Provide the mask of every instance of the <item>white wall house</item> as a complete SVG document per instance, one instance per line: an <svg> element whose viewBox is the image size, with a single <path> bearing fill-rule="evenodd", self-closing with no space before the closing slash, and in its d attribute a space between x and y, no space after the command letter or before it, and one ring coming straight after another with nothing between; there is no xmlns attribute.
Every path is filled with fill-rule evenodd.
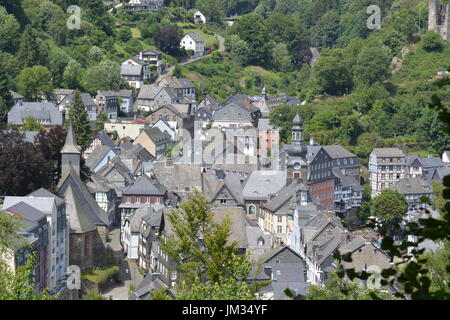
<svg viewBox="0 0 450 320"><path fill-rule="evenodd" d="M181 41L180 46L186 50L190 50L194 51L194 56L197 57L203 56L205 51L205 42L202 36L194 32L190 32L184 36Z"/></svg>
<svg viewBox="0 0 450 320"><path fill-rule="evenodd" d="M207 21L205 16L204 16L202 12L197 9L193 9L189 11L192 13L193 13L194 21L197 24L206 24Z"/></svg>

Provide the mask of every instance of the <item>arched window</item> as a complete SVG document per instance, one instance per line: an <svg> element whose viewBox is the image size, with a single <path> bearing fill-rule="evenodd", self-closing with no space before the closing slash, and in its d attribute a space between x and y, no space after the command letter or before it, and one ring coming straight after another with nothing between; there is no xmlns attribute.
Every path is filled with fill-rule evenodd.
<svg viewBox="0 0 450 320"><path fill-rule="evenodd" d="M248 209L248 213L251 214L256 214L256 206L254 205L250 205Z"/></svg>

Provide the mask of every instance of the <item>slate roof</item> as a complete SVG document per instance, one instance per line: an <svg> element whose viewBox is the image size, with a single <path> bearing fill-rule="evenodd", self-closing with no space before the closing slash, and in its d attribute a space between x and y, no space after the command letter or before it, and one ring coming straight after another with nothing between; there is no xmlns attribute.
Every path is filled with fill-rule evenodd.
<svg viewBox="0 0 450 320"><path fill-rule="evenodd" d="M167 191L166 187L158 183L153 183L151 179L146 175L142 175L131 185L123 190L123 195L164 195Z"/></svg>
<svg viewBox="0 0 450 320"><path fill-rule="evenodd" d="M406 158L406 165L408 166L412 166L414 162L414 161L418 161L421 167L426 168L435 168L442 167L446 164L442 161L442 159L438 157L423 158L418 155L407 155Z"/></svg>
<svg viewBox="0 0 450 320"><path fill-rule="evenodd" d="M379 157L405 157L405 156L404 152L400 149L396 148L374 148L372 152Z"/></svg>
<svg viewBox="0 0 450 320"><path fill-rule="evenodd" d="M271 130L275 129L275 126L271 125L269 122L270 120L266 118L262 118L258 120L258 129L264 131Z"/></svg>
<svg viewBox="0 0 450 320"><path fill-rule="evenodd" d="M38 210L43 212L46 214L52 214L55 203L55 199L52 197L44 197L14 196L7 196L4 198L3 211L14 205L20 202L23 202Z"/></svg>
<svg viewBox="0 0 450 320"><path fill-rule="evenodd" d="M263 200L267 199L271 193L275 193L281 190L286 185L286 181L287 175L286 171L268 171L254 170L246 180L243 189L243 196L245 200Z"/></svg>
<svg viewBox="0 0 450 320"><path fill-rule="evenodd" d="M67 204L66 208L69 213L69 218L70 232L80 234L90 232L96 230L96 226L89 214L87 213L85 208L77 197L73 190L71 185L69 184L66 190L65 195L66 200Z"/></svg>
<svg viewBox="0 0 450 320"><path fill-rule="evenodd" d="M81 150L76 141L76 138L73 130L73 126L72 122L70 122L68 130L66 137L65 143L61 151L61 153L81 153Z"/></svg>
<svg viewBox="0 0 450 320"><path fill-rule="evenodd" d="M107 179L100 175L96 173L91 173L91 181L88 181L86 184L88 188L91 193L102 192L108 192L112 189L114 189L114 187Z"/></svg>
<svg viewBox="0 0 450 320"><path fill-rule="evenodd" d="M446 168L437 168L434 173L432 178L434 182L435 181L441 181L441 183L445 176L450 175L450 168L444 167Z"/></svg>
<svg viewBox="0 0 450 320"><path fill-rule="evenodd" d="M433 193L433 189L430 183L420 178L405 178L394 184L393 188L403 195L412 194L429 194Z"/></svg>
<svg viewBox="0 0 450 320"><path fill-rule="evenodd" d="M87 158L85 163L88 168L93 169L101 162L110 151L113 151L115 155L117 155L114 149L108 146L101 144L103 145L98 145Z"/></svg>
<svg viewBox="0 0 450 320"><path fill-rule="evenodd" d="M213 218L216 223L220 223L224 218L229 217L231 221L229 242L236 241L240 248L248 248L248 242L246 234L246 219L245 214L242 208L230 208L224 207L222 208L216 207L212 209L213 213Z"/></svg>
<svg viewBox="0 0 450 320"><path fill-rule="evenodd" d="M11 95L13 99L22 99L25 97L20 94L11 90L9 90Z"/></svg>
<svg viewBox="0 0 450 320"><path fill-rule="evenodd" d="M166 144L171 142L171 136L166 132L161 132L161 130L157 127L153 127L142 130L141 134L144 133L157 145Z"/></svg>
<svg viewBox="0 0 450 320"><path fill-rule="evenodd" d="M57 205L58 206L64 203L66 201L60 197L47 190L44 188L40 188L27 195L29 197L43 197L54 198Z"/></svg>
<svg viewBox="0 0 450 320"><path fill-rule="evenodd" d="M366 242L365 241L362 237L357 237L348 243L344 245L339 248L339 252L342 254L351 253L349 252L354 252L365 245Z"/></svg>
<svg viewBox="0 0 450 320"><path fill-rule="evenodd" d="M218 109L214 111L212 118L214 122L215 121L248 122L252 122L256 120L251 116L251 112L252 112L233 102L224 105Z"/></svg>
<svg viewBox="0 0 450 320"><path fill-rule="evenodd" d="M186 88L195 88L195 86L192 82L191 80L183 78L178 78L171 76L163 76L157 83L158 86L162 80L164 80L168 83L168 87L177 89Z"/></svg>
<svg viewBox="0 0 450 320"><path fill-rule="evenodd" d="M352 157L356 157L356 155L355 155L346 149L339 145L330 145L326 146L323 146L323 148L328 154L332 159L348 158Z"/></svg>
<svg viewBox="0 0 450 320"><path fill-rule="evenodd" d="M46 215L42 212L35 208L24 202L19 202L4 210L5 211L16 216L20 218L21 231L25 232L29 231L33 229L39 225L39 220L46 219Z"/></svg>
<svg viewBox="0 0 450 320"><path fill-rule="evenodd" d="M294 196L296 196L296 192L300 190L307 190L309 189L295 179L290 185L286 186L275 194L275 196L268 201L263 207L274 213L287 214L290 209L289 206L290 202L292 201Z"/></svg>
<svg viewBox="0 0 450 320"><path fill-rule="evenodd" d="M96 106L96 105L93 99L89 93L82 93L80 94L82 102L85 107L92 106ZM63 104L67 106L71 105L74 97L74 94L72 93L68 93L64 98L59 104L59 105Z"/></svg>
<svg viewBox="0 0 450 320"><path fill-rule="evenodd" d="M28 117L32 117L37 120L43 119L47 122L42 124L45 126L49 126L62 125L63 123L62 114L54 104L49 102L21 102L14 105L8 113L8 123L18 125L22 125L24 120Z"/></svg>
<svg viewBox="0 0 450 320"><path fill-rule="evenodd" d="M121 75L124 76L139 76L143 75L143 69L142 65L136 65L126 64L122 64L121 67Z"/></svg>
<svg viewBox="0 0 450 320"><path fill-rule="evenodd" d="M58 193L61 195L66 195L66 204L73 209L77 209L78 218L82 220L75 222L77 215L71 216L68 218L74 220L74 226L78 227L78 224L82 230L91 228L91 225L104 225L109 226L111 222L110 223L108 215L104 210L100 208L98 204L92 196L86 185L83 183L78 175L71 166L63 175L58 185ZM90 218L87 221L86 217Z"/></svg>
<svg viewBox="0 0 450 320"><path fill-rule="evenodd" d="M152 300L152 296L151 293L157 291L161 289L166 289L167 287L161 280L159 274L152 274L150 271L146 276L141 282L135 290L129 297L128 300Z"/></svg>
<svg viewBox="0 0 450 320"><path fill-rule="evenodd" d="M362 188L359 182L355 176L351 175L344 174L339 168L332 168L332 172L335 177L339 178L343 187L347 187L351 186L353 190L354 191L361 192Z"/></svg>
<svg viewBox="0 0 450 320"><path fill-rule="evenodd" d="M185 36L189 35L195 42L204 42L204 41L203 37L199 34L195 32L190 32L185 35Z"/></svg>
<svg viewBox="0 0 450 320"><path fill-rule="evenodd" d="M100 140L102 144L111 148L115 148L115 144L114 143L109 136L109 135L103 132L99 132L94 135Z"/></svg>

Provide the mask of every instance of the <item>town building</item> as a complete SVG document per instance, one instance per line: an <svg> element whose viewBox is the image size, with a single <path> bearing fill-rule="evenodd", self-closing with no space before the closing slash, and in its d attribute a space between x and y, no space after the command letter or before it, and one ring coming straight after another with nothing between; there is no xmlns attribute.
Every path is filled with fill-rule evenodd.
<svg viewBox="0 0 450 320"><path fill-rule="evenodd" d="M129 12L160 12L164 4L164 0L131 0L124 6L123 10Z"/></svg>
<svg viewBox="0 0 450 320"><path fill-rule="evenodd" d="M429 5L428 30L437 32L441 36L443 40L450 40L450 3L442 3L438 0L429 0Z"/></svg>
<svg viewBox="0 0 450 320"><path fill-rule="evenodd" d="M362 198L362 194L363 190L357 178L353 175L343 173L340 168L333 168L332 171L336 178L335 182L334 201L334 210L336 214L342 218L345 218L348 213L352 210L356 210L361 206Z"/></svg>
<svg viewBox="0 0 450 320"><path fill-rule="evenodd" d="M194 57L199 57L204 55L205 53L205 41L201 35L195 32L189 32L189 33L185 35L182 39L180 43L180 47L185 49L187 51L192 51Z"/></svg>
<svg viewBox="0 0 450 320"><path fill-rule="evenodd" d="M158 158L160 155L165 154L165 149L172 144L172 140L170 134L166 132L162 132L158 127L153 126L153 127L147 129L143 129L140 134L132 144L139 144L147 150L154 158Z"/></svg>
<svg viewBox="0 0 450 320"><path fill-rule="evenodd" d="M65 118L68 117L68 113L73 103L74 94L74 90L63 89L53 92L53 98L59 109L63 114ZM80 93L81 99L88 116L89 121L94 122L97 120L97 106L89 93Z"/></svg>
<svg viewBox="0 0 450 320"><path fill-rule="evenodd" d="M213 112L212 119L212 127L221 129L226 128L257 127L259 118L262 118L262 114L260 110L252 104L251 100L242 95L236 95L231 97L221 106Z"/></svg>
<svg viewBox="0 0 450 320"><path fill-rule="evenodd" d="M144 71L142 65L136 64L137 65L129 64L122 64L120 73L121 77L125 79L128 83L131 86L135 88L140 89L144 83Z"/></svg>
<svg viewBox="0 0 450 320"><path fill-rule="evenodd" d="M374 148L369 157L369 179L372 189L372 197L376 197L381 191L389 188L392 189L395 183L406 177L406 160L404 152L397 148Z"/></svg>
<svg viewBox="0 0 450 320"><path fill-rule="evenodd" d="M188 11L193 14L193 19L195 24L206 24L207 22L207 20L204 14L199 10L194 8Z"/></svg>
<svg viewBox="0 0 450 320"><path fill-rule="evenodd" d="M24 101L24 96L23 96L20 94L11 90L10 89L10 93L13 99L13 103L14 105Z"/></svg>
<svg viewBox="0 0 450 320"><path fill-rule="evenodd" d="M423 158L418 155L406 155L405 160L406 158L406 177L418 178L416 177L422 178L428 181L431 181L433 175L436 169L443 168L446 164L438 157L431 157Z"/></svg>
<svg viewBox="0 0 450 320"><path fill-rule="evenodd" d="M115 119L118 117L119 105L118 97L117 92L113 91L99 91L95 99L95 101L97 104L98 108L98 112L106 113L107 119Z"/></svg>
<svg viewBox="0 0 450 320"><path fill-rule="evenodd" d="M423 197L430 199L432 199L434 194L432 185L427 181L420 178L405 178L394 184L393 189L397 191L404 196L408 204L408 214L422 209L429 209L430 206L428 202L422 202Z"/></svg>
<svg viewBox="0 0 450 320"><path fill-rule="evenodd" d="M361 165L359 160L357 156L349 151L343 147L339 145L330 145L328 146L323 146L324 151L325 150L332 160L332 168L338 168L343 174L348 175L353 175L359 183L360 175Z"/></svg>
<svg viewBox="0 0 450 320"><path fill-rule="evenodd" d="M116 153L115 148L116 147L112 148L110 146L102 145L98 145L93 151L86 160L85 164L90 170L91 171L95 173L97 172L106 165L106 164L117 156L117 151Z"/></svg>
<svg viewBox="0 0 450 320"><path fill-rule="evenodd" d="M115 144L107 134L103 132L94 132L93 135L93 140L88 148L84 151L82 155L85 160L86 160L96 147L100 146L101 145L107 146L111 148L115 148Z"/></svg>
<svg viewBox="0 0 450 320"><path fill-rule="evenodd" d="M123 119L110 119L105 122L104 128L107 133L113 133L111 134L117 133L117 138L120 139L127 137L129 137L133 140L137 138L143 129L147 128L148 124L145 120L141 119L127 119L121 118Z"/></svg>
<svg viewBox="0 0 450 320"><path fill-rule="evenodd" d="M63 120L62 113L58 109L54 103L48 102L20 102L15 104L8 113L8 125L15 125L19 127L23 126L25 120L30 117L34 119L44 127L48 130L57 126L61 126L63 124Z"/></svg>

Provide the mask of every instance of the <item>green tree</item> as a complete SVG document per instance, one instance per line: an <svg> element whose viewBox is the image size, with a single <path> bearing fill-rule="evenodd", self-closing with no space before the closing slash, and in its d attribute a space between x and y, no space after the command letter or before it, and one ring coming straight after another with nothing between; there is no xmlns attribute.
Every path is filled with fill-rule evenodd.
<svg viewBox="0 0 450 320"><path fill-rule="evenodd" d="M388 189L385 189L376 197L372 201L371 212L373 216L380 218L388 224L393 224L391 223L397 222L402 219L407 211L408 205L403 195L396 191Z"/></svg>
<svg viewBox="0 0 450 320"><path fill-rule="evenodd" d="M20 38L20 42L19 49L17 52L17 57L23 67L31 67L37 65L47 65L48 47L42 40L37 37L37 32L32 29L31 25L27 25Z"/></svg>
<svg viewBox="0 0 450 320"><path fill-rule="evenodd" d="M83 104L80 92L77 89L74 93L72 103L69 110L65 126L67 129L71 121L72 122L77 142L80 147L82 151L86 150L92 141L93 138L91 132L88 115Z"/></svg>
<svg viewBox="0 0 450 320"><path fill-rule="evenodd" d="M342 58L338 55L331 55L327 56L322 56L317 62L314 66L312 70L312 75L315 80L320 87L329 94L341 95L352 88L352 82L349 70L344 63Z"/></svg>
<svg viewBox="0 0 450 320"><path fill-rule="evenodd" d="M248 65L249 60L249 56L251 49L247 42L243 41L245 40L240 39L238 35L232 35L226 42L226 46L227 50L231 53L232 56L234 61L238 64L242 66L244 66Z"/></svg>
<svg viewBox="0 0 450 320"><path fill-rule="evenodd" d="M422 38L422 46L425 50L430 51L438 50L441 49L442 45L442 41L441 36L437 33L433 31L428 31Z"/></svg>
<svg viewBox="0 0 450 320"><path fill-rule="evenodd" d="M84 87L90 92L94 94L98 91L107 90L113 90L117 91L124 86L124 81L120 75L120 66L119 64L109 60L103 60L97 65L90 67L86 72L84 76Z"/></svg>
<svg viewBox="0 0 450 320"><path fill-rule="evenodd" d="M240 39L246 42L249 46L251 50L250 50L248 58L248 63L263 66L269 62L270 54L270 45L267 28L262 17L254 14L242 16L237 24L232 27L231 32L238 35Z"/></svg>
<svg viewBox="0 0 450 320"><path fill-rule="evenodd" d="M82 69L82 65L77 62L78 61L71 59L67 65L64 70L63 77L63 85L68 88L75 89L81 89Z"/></svg>
<svg viewBox="0 0 450 320"><path fill-rule="evenodd" d="M16 79L18 91L23 95L26 100L31 101L39 101L45 99L49 99L53 89L51 72L46 67L40 66L34 66L23 69Z"/></svg>
<svg viewBox="0 0 450 320"><path fill-rule="evenodd" d="M334 272L329 272L329 278L323 287L315 285L309 286L305 299L308 300L374 300L373 295L375 295L384 300L389 299L389 295L383 292L379 289L369 289L366 287L361 287L358 280L351 281L341 278Z"/></svg>
<svg viewBox="0 0 450 320"><path fill-rule="evenodd" d="M13 99L10 92L8 88L8 83L7 78L5 73L1 72L0 75L0 124L6 122L7 115L9 111L13 105Z"/></svg>
<svg viewBox="0 0 450 320"><path fill-rule="evenodd" d="M0 6L0 51L15 52L18 44L18 40L20 35L20 26L13 14L8 14L4 7Z"/></svg>
<svg viewBox="0 0 450 320"><path fill-rule="evenodd" d="M440 249L433 253L425 253L423 258L427 259L425 266L429 270L428 274L431 280L431 284L430 289L434 291L442 290L448 294L450 294L450 287L448 283L450 278L450 270L449 266L450 256L450 243L448 240L444 240Z"/></svg>
<svg viewBox="0 0 450 320"><path fill-rule="evenodd" d="M66 66L67 68L68 63L71 59L69 55L63 50L57 47L53 47L50 51L49 58L49 68L52 74L52 78L54 86L58 87L62 86L63 82L63 76Z"/></svg>
<svg viewBox="0 0 450 320"><path fill-rule="evenodd" d="M280 71L281 72L288 72L292 71L293 67L293 65L291 57L289 54L288 50L287 45L283 43L279 43L273 48L272 53L272 62L276 70Z"/></svg>
<svg viewBox="0 0 450 320"><path fill-rule="evenodd" d="M39 123L36 119L30 116L25 118L23 124L22 129L26 131L39 131L44 130L44 129L43 125Z"/></svg>
<svg viewBox="0 0 450 320"><path fill-rule="evenodd" d="M353 75L355 79L355 83L364 85L365 86L370 86L375 83L385 80L387 77L390 64L389 56L385 49L380 47L366 47L361 51L356 60L356 63L352 69Z"/></svg>
<svg viewBox="0 0 450 320"><path fill-rule="evenodd" d="M118 30L117 35L117 39L121 41L125 42L129 41L132 37L132 33L130 29L131 28L126 27L122 27Z"/></svg>
<svg viewBox="0 0 450 320"><path fill-rule="evenodd" d="M174 210L167 216L173 231L161 245L162 249L178 264L183 280L179 290L180 297L194 299L208 297L212 298L222 292L221 298L228 293L234 292L233 299L246 299L252 297L253 290L244 283L251 269L248 254L240 255L236 241L229 241L231 220L227 217L220 224L214 221L213 212L210 205L205 196L196 191L195 196L180 205L181 210Z"/></svg>

